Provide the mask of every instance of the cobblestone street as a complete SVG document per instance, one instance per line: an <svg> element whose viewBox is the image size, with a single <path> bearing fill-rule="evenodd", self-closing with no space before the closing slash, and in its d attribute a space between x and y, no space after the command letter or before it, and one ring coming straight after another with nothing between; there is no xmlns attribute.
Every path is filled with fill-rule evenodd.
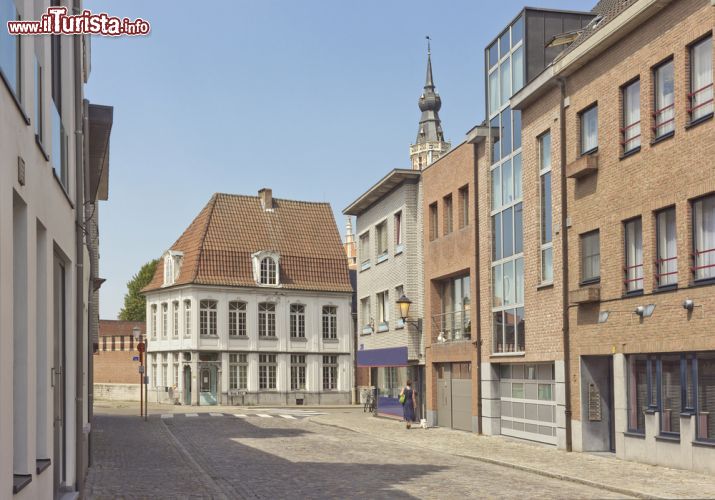
<svg viewBox="0 0 715 500"><path fill-rule="evenodd" d="M292 411L218 408L209 414L153 414L146 423L137 417L107 410L95 417L94 436L94 464L90 470L87 493L89 498L317 498L408 498L508 497L589 498L620 497L624 495L577 483L483 462L459 454L461 450L428 452L413 443L422 430L406 431L395 422L373 419L355 410L325 410L318 415ZM331 421L348 422L358 418L369 424L377 424L378 435L370 435L334 425ZM386 426L393 429L391 439L386 439L378 434ZM449 431L458 437L467 434Z"/></svg>

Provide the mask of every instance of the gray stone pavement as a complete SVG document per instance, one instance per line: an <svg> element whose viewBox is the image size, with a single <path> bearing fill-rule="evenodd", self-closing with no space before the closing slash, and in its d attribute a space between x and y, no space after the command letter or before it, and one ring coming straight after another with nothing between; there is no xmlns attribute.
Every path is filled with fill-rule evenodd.
<svg viewBox="0 0 715 500"><path fill-rule="evenodd" d="M87 498L441 498L474 497L600 498L625 496L595 487L492 464L462 456L461 449L433 449L427 446L417 430L407 431L397 423L365 416L361 410L347 409L327 410L325 414L294 419L280 418L280 410L268 417L238 418L233 413L248 414L254 410L214 407L209 410L222 416L210 416L161 418L162 407L145 422L119 408L97 408L93 432L94 460L87 482ZM468 434L445 431L440 433L451 434L463 439ZM188 408L182 413L193 413L196 408ZM438 435L434 429L424 434Z"/></svg>
<svg viewBox="0 0 715 500"><path fill-rule="evenodd" d="M440 428L406 430L401 422L384 418L376 418L358 411L332 411L312 418L312 422L348 429L372 439L378 439L395 443L409 442L414 448L423 450L423 455L433 452L444 453L536 473L547 477L567 479L572 482L604 488L611 492L639 497L656 498L715 498L715 477L698 473L620 460L614 457L584 453L570 453L534 443L495 436L481 436L470 433Z"/></svg>

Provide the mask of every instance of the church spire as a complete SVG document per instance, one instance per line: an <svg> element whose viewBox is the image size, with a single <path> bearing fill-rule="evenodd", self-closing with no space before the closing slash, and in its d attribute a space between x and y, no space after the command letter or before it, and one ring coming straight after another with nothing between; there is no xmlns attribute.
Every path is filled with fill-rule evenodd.
<svg viewBox="0 0 715 500"><path fill-rule="evenodd" d="M433 162L449 150L450 144L445 141L440 119L438 113L441 108L441 99L435 88L431 60L431 38L427 35L427 68L424 89L418 101L418 105L422 113L420 118L416 142L410 149L410 155L413 169L420 170Z"/></svg>

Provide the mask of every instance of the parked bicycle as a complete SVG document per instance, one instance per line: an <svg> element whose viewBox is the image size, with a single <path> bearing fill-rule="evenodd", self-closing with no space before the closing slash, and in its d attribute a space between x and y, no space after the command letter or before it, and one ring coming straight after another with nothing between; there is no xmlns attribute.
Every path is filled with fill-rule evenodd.
<svg viewBox="0 0 715 500"><path fill-rule="evenodd" d="M366 394L364 406L363 410L365 413L369 412L375 414L377 410L376 399L373 391L371 390Z"/></svg>

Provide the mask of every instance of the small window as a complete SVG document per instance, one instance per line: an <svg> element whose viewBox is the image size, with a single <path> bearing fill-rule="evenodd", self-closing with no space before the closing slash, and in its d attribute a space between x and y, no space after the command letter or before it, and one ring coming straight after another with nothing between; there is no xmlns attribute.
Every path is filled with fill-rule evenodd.
<svg viewBox="0 0 715 500"><path fill-rule="evenodd" d="M582 275L582 283L586 284L600 280L600 244L599 231L596 230L591 232L581 235L581 253Z"/></svg>
<svg viewBox="0 0 715 500"><path fill-rule="evenodd" d="M228 304L229 313L228 311L228 318L229 336L247 336L246 302L232 301Z"/></svg>
<svg viewBox="0 0 715 500"><path fill-rule="evenodd" d="M623 126L621 131L622 137L623 154L634 151L640 147L641 143L640 110L640 80L635 81L622 88L623 114Z"/></svg>
<svg viewBox="0 0 715 500"><path fill-rule="evenodd" d="M690 78L689 107L690 121L692 122L713 114L713 99L712 36L705 39L691 46L690 51L690 63L691 73Z"/></svg>
<svg viewBox="0 0 715 500"><path fill-rule="evenodd" d="M596 151L598 147L598 108L596 104L581 113L580 117L581 135L581 154L588 154Z"/></svg>
<svg viewBox="0 0 715 500"><path fill-rule="evenodd" d="M459 189L459 227L463 228L469 225L469 189L468 184Z"/></svg>
<svg viewBox="0 0 715 500"><path fill-rule="evenodd" d="M643 290L643 263L642 240L642 222L640 217L624 223L625 247L625 265L624 270L625 278L624 280L626 292L631 293Z"/></svg>
<svg viewBox="0 0 715 500"><path fill-rule="evenodd" d="M663 356L661 360L661 399L662 403L661 424L661 433L672 434L680 434L680 416L682 407L681 386L683 381L681 379L681 360L679 355L672 355L670 356Z"/></svg>
<svg viewBox="0 0 715 500"><path fill-rule="evenodd" d="M453 211L452 196L451 194L444 197L443 200L444 220L443 229L445 235L452 233L453 221Z"/></svg>
<svg viewBox="0 0 715 500"><path fill-rule="evenodd" d="M488 50L489 66L490 68L497 64L498 60L499 60L498 47L498 42L495 41L489 48Z"/></svg>
<svg viewBox="0 0 715 500"><path fill-rule="evenodd" d="M429 225L430 242L436 239L438 235L438 208L437 203L432 203L429 207L429 221L430 227Z"/></svg>
<svg viewBox="0 0 715 500"><path fill-rule="evenodd" d="M290 304L290 311L289 321L290 325L290 334L291 338L305 338L305 306L301 304Z"/></svg>
<svg viewBox="0 0 715 500"><path fill-rule="evenodd" d="M657 249L656 272L656 284L659 288L677 284L677 247L675 217L675 208L672 207L661 211L656 214L656 227Z"/></svg>
<svg viewBox="0 0 715 500"><path fill-rule="evenodd" d="M387 331L389 328L389 312L390 308L389 297L389 291L385 291L377 294L378 314L378 332Z"/></svg>
<svg viewBox="0 0 715 500"><path fill-rule="evenodd" d="M693 202L693 254L694 266L692 268L695 280L699 280L715 278L715 195L710 195Z"/></svg>
<svg viewBox="0 0 715 500"><path fill-rule="evenodd" d="M261 284L268 285L275 285L278 283L277 278L277 265L275 259L271 257L264 257L260 263L260 280Z"/></svg>
<svg viewBox="0 0 715 500"><path fill-rule="evenodd" d="M395 254L402 250L403 240L402 215L402 211L395 213L394 218L394 228L395 250Z"/></svg>
<svg viewBox="0 0 715 500"><path fill-rule="evenodd" d="M654 105L654 130L656 139L666 136L673 132L675 127L674 86L674 65L672 60L662 64L654 69L654 96L655 100Z"/></svg>
<svg viewBox="0 0 715 500"><path fill-rule="evenodd" d="M384 221L377 225L376 227L377 259L379 263L382 257L383 258L387 256L388 248L388 242L387 223L388 222Z"/></svg>

